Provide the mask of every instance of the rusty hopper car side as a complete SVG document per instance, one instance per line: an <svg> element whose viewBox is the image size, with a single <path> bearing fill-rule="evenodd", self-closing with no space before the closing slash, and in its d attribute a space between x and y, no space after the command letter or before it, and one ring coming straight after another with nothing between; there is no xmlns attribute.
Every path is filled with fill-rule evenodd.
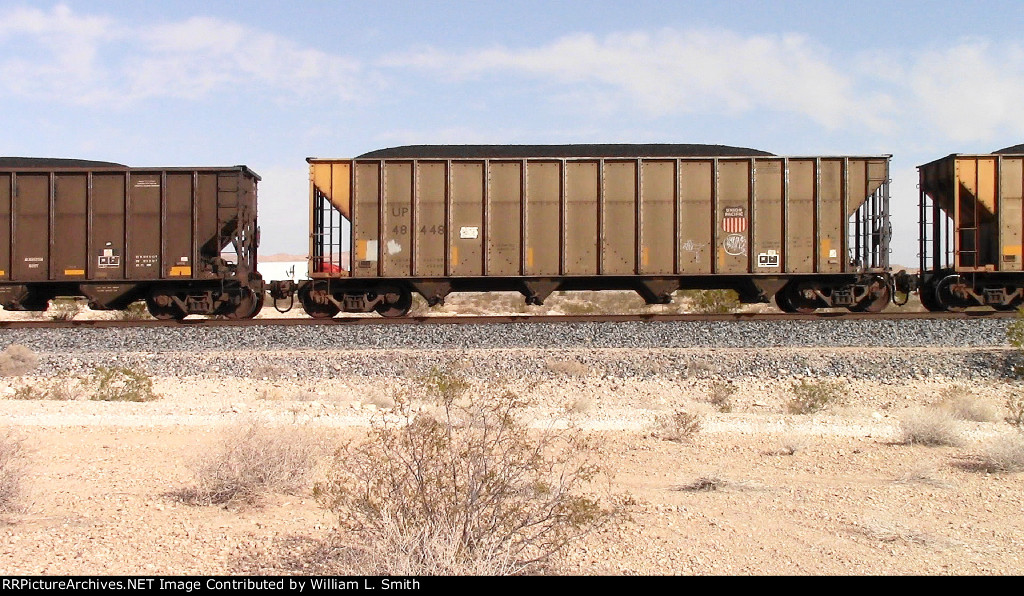
<svg viewBox="0 0 1024 596"><path fill-rule="evenodd" d="M976 155L954 154L918 167L920 183L920 293L922 304L931 311L962 310L969 307L987 305L999 310L1013 310L1024 304L1024 259L1022 253L1024 214L1022 199L1024 184L1024 145L993 153Z"/></svg>
<svg viewBox="0 0 1024 596"><path fill-rule="evenodd" d="M48 301L58 296L85 296L95 309L121 309L144 298L151 313L158 318L182 318L189 314L217 314L232 317L252 317L262 305L263 284L256 270L256 188L260 177L244 166L225 168L132 168L110 163L24 158L0 158L0 228L6 237L0 244L0 304L8 310L45 310Z"/></svg>
<svg viewBox="0 0 1024 596"><path fill-rule="evenodd" d="M306 311L315 316L332 316L340 311L375 311L388 317L406 314L414 290L436 305L452 291L520 291L530 303L539 304L554 290L631 289L651 303L667 303L676 289L734 289L745 302L776 300L784 310L807 312L819 307L844 306L854 310L880 310L889 302L888 247L888 157L779 157L750 149L700 145L572 145L564 146L414 146L383 150L352 159L310 159L310 280L297 292Z"/></svg>

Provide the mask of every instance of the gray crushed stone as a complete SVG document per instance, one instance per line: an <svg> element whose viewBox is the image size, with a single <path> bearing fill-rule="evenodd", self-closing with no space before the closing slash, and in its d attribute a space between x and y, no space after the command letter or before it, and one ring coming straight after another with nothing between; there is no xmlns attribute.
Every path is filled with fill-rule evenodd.
<svg viewBox="0 0 1024 596"><path fill-rule="evenodd" d="M1021 356L1007 345L1006 334L1009 319L978 319L962 320L723 322L641 322L613 323L371 326L215 327L30 330L0 330L0 349L16 342L38 353L44 374L80 373L96 366L126 365L143 367L151 374L166 376L206 376L263 377L268 374L302 378L330 378L348 376L406 376L422 374L434 368L455 367L473 376L546 379L565 374L556 362L573 361L587 374L621 378L778 378L805 375L886 380L907 377L996 378L1013 376Z"/></svg>

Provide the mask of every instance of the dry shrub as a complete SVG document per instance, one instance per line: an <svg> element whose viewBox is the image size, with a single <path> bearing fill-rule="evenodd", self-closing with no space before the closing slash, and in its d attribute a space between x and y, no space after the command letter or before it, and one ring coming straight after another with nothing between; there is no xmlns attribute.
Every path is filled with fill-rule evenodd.
<svg viewBox="0 0 1024 596"><path fill-rule="evenodd" d="M25 346L18 344L11 344L2 351L0 351L0 376L18 376L26 374L38 366L39 359L33 351Z"/></svg>
<svg viewBox="0 0 1024 596"><path fill-rule="evenodd" d="M152 379L146 373L127 367L97 367L85 383L89 388L91 394L90 399L96 401L118 401L143 402L156 400L159 396L154 392Z"/></svg>
<svg viewBox="0 0 1024 596"><path fill-rule="evenodd" d="M791 386L791 392L794 396L786 403L786 411L791 414L810 414L818 412L831 405L842 401L842 384L823 380L811 380L803 378Z"/></svg>
<svg viewBox="0 0 1024 596"><path fill-rule="evenodd" d="M681 293L691 304L691 311L703 314L724 314L734 312L741 307L737 293L732 290L685 290Z"/></svg>
<svg viewBox="0 0 1024 596"><path fill-rule="evenodd" d="M979 422L991 422L997 420L998 416L995 406L989 402L973 394L965 387L956 384L941 391L942 405L957 419Z"/></svg>
<svg viewBox="0 0 1024 596"><path fill-rule="evenodd" d="M337 515L342 528L353 532L360 546L346 550L346 564L359 574L396 575L521 574L543 569L562 548L606 522L615 510L589 491L604 475L603 469L590 461L595 448L578 432L551 430L531 432L516 417L524 403L511 392L497 390L457 405L451 392L437 415L413 414L407 407L401 420L382 417L365 442L348 444L337 452L329 479L314 490L322 505ZM434 387L454 385L436 377Z"/></svg>
<svg viewBox="0 0 1024 596"><path fill-rule="evenodd" d="M979 467L983 470L989 472L1019 472L1024 471L1024 435L1014 434L1010 435L1002 435L989 444L978 459Z"/></svg>
<svg viewBox="0 0 1024 596"><path fill-rule="evenodd" d="M931 446L956 446L962 443L957 422L949 412L937 407L929 407L911 410L904 415L900 422L903 443Z"/></svg>
<svg viewBox="0 0 1024 596"><path fill-rule="evenodd" d="M779 438L779 446L775 453L779 455L784 455L791 456L804 449L807 447L807 438L793 434L787 434Z"/></svg>
<svg viewBox="0 0 1024 596"><path fill-rule="evenodd" d="M398 402L393 398L385 393L374 391L369 391L366 396L365 402L380 409L385 409L385 410L394 408Z"/></svg>
<svg viewBox="0 0 1024 596"><path fill-rule="evenodd" d="M295 430L269 427L257 420L229 427L214 453L196 463L197 486L181 495L186 502L197 504L257 505L270 493L294 494L311 485L316 465L323 452L322 444L312 432L303 429Z"/></svg>
<svg viewBox="0 0 1024 596"><path fill-rule="evenodd" d="M588 366L575 360L559 360L552 358L548 358L545 362L545 367L552 372L563 374L567 376L585 377L591 374L591 368Z"/></svg>
<svg viewBox="0 0 1024 596"><path fill-rule="evenodd" d="M658 428L654 434L658 437L667 440L677 442L684 442L692 439L699 431L701 427L701 416L695 413L689 412L684 409L680 408L675 410L672 414L660 417L656 422Z"/></svg>
<svg viewBox="0 0 1024 596"><path fill-rule="evenodd" d="M673 490L688 492L710 492L722 489L728 483L720 477L714 476L703 476L688 484L679 486L674 488Z"/></svg>
<svg viewBox="0 0 1024 596"><path fill-rule="evenodd" d="M0 512L13 512L21 509L24 490L24 479L26 475L27 461L23 440L15 436L8 430L0 431Z"/></svg>
<svg viewBox="0 0 1024 596"><path fill-rule="evenodd" d="M1024 431L1024 395L1014 394L1007 398L1006 405L1008 415L1005 419L1007 423L1013 426L1019 430Z"/></svg>
<svg viewBox="0 0 1024 596"><path fill-rule="evenodd" d="M588 396L584 396L575 400L566 407L566 412L569 414L581 415L586 414L594 410L596 403L594 399Z"/></svg>
<svg viewBox="0 0 1024 596"><path fill-rule="evenodd" d="M145 302L143 301L139 301L130 304L118 313L118 319L127 321L148 320L153 318L149 312Z"/></svg>
<svg viewBox="0 0 1024 596"><path fill-rule="evenodd" d="M27 383L16 388L11 398L17 400L41 400L70 401L78 399L79 395L77 382L70 378L58 378L56 379L36 380L31 383Z"/></svg>
<svg viewBox="0 0 1024 596"><path fill-rule="evenodd" d="M708 391L708 400L719 412L728 413L733 410L733 404L732 399L737 390L736 386L727 382L713 382Z"/></svg>
<svg viewBox="0 0 1024 596"><path fill-rule="evenodd" d="M59 298L51 301L46 313L53 321L71 321L83 310L78 301L72 298Z"/></svg>
<svg viewBox="0 0 1024 596"><path fill-rule="evenodd" d="M461 374L440 368L434 367L427 374L416 377L415 382L420 392L428 402L438 404L449 404L455 402L464 396L471 387L470 382Z"/></svg>
<svg viewBox="0 0 1024 596"><path fill-rule="evenodd" d="M289 375L289 370L279 364L273 363L260 363L253 366L250 376L255 379L267 380L281 378Z"/></svg>

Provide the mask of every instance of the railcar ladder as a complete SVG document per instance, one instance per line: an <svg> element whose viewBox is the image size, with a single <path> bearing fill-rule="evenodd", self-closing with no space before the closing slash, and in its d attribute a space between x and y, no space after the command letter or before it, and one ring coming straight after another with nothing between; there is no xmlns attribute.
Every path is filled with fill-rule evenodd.
<svg viewBox="0 0 1024 596"><path fill-rule="evenodd" d="M858 269L888 267L889 236L888 223L889 202L887 178L866 178L865 181L869 188L877 183L877 189L869 195L857 210L849 224L853 230L848 229L852 248L851 261Z"/></svg>
<svg viewBox="0 0 1024 596"><path fill-rule="evenodd" d="M339 273L346 268L347 263L342 263L343 248L342 244L344 235L344 217L319 190L315 190L313 216L312 249L312 272L321 273Z"/></svg>

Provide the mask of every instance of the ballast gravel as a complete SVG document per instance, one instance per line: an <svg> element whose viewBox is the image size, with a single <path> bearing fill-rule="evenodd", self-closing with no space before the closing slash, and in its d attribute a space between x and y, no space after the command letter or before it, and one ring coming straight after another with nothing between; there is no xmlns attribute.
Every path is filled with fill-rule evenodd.
<svg viewBox="0 0 1024 596"><path fill-rule="evenodd" d="M142 366L153 375L251 377L267 366L278 366L299 377L326 378L342 376L408 376L472 359L475 375L515 377L551 376L545 360L556 354L615 377L664 377L781 378L797 375L877 379L945 377L954 378L995 378L1012 374L1021 357L1006 342L1007 319L958 320L731 322L666 322L452 325L394 325L259 327L183 327L91 329L0 330L0 349L10 344L23 344L38 353L48 374L74 373L99 365ZM479 350L489 353L484 359L474 356Z"/></svg>
<svg viewBox="0 0 1024 596"><path fill-rule="evenodd" d="M555 323L516 323L468 325L348 325L248 327L147 327L103 329L0 329L0 346L18 342L40 351L136 351L159 352L304 349L387 349L596 348L648 349L652 348L897 347L1005 347L1008 319L926 319L918 320L679 322Z"/></svg>

